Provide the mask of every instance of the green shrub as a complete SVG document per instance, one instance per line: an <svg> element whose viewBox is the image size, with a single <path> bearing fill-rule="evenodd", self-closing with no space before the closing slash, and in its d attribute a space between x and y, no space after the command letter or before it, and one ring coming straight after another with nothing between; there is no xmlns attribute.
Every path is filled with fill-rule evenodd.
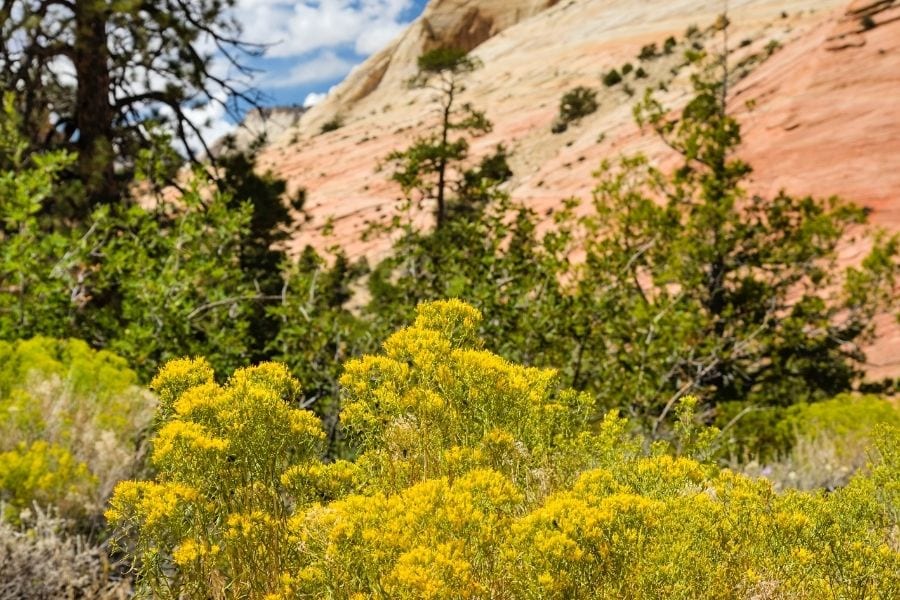
<svg viewBox="0 0 900 600"><path fill-rule="evenodd" d="M894 403L886 399L871 395L859 396L847 393L840 395L832 399L811 404L795 405L789 409L787 418L781 427L791 427L798 436L813 437L824 435L834 436L854 445L861 438L870 438L876 427L883 424L900 427L900 411Z"/></svg>
<svg viewBox="0 0 900 600"><path fill-rule="evenodd" d="M360 451L355 461L320 462L317 455L323 436L314 417L287 406L299 388L284 368L271 363L237 371L225 385L214 384L210 367L202 360L170 362L153 382L160 395L160 428L154 443L155 481L120 483L107 514L133 548L139 589L159 598L206 596L213 581L226 597L305 598L744 598L775 594L790 598L891 597L900 589L900 552L896 540L900 430L885 428L876 436L879 454L867 474L832 494L778 493L768 484L697 459L719 433L693 424L693 399L680 407L675 443L646 446L628 434L629 424L612 413L590 427L587 397L558 387L554 371L520 367L482 349L478 311L456 300L420 305L414 325L389 337L381 354L348 362L342 381L346 402L342 415Z"/></svg>
<svg viewBox="0 0 900 600"><path fill-rule="evenodd" d="M331 132L341 128L344 124L343 118L339 115L337 115L326 122L321 126L320 131L323 134Z"/></svg>
<svg viewBox="0 0 900 600"><path fill-rule="evenodd" d="M877 427L884 426L900 427L900 410L890 400L870 395L856 395L847 393L831 399L809 404L803 403L784 408L771 408L753 411L743 416L732 431L735 438L743 440L743 449L747 455L732 458L735 466L746 473L763 474L779 488L795 488L807 490L823 488L834 489L846 485L854 474L866 465ZM727 410L723 415L723 421L729 418Z"/></svg>
<svg viewBox="0 0 900 600"><path fill-rule="evenodd" d="M65 517L96 516L118 480L135 475L142 435L151 420L154 403L151 394L137 386L137 377L121 358L109 352L92 350L82 341L36 338L10 343L0 341L0 499L9 503L12 511L29 508L33 502L54 507Z"/></svg>
<svg viewBox="0 0 900 600"><path fill-rule="evenodd" d="M597 94L595 90L583 86L579 86L567 92L563 96L560 103L559 115L554 124L553 129L553 133L560 133L565 130L569 124L595 112L598 108L598 104L596 98Z"/></svg>
<svg viewBox="0 0 900 600"><path fill-rule="evenodd" d="M209 185L209 173L197 172L182 185L183 193L176 198L159 196L157 205L150 209L126 202L98 206L82 223L46 217L63 198L62 173L72 158L62 153L28 155L15 149L24 144L11 102L0 116L0 132L4 137L0 155L0 339L13 340L41 335L89 340L123 356L140 374L149 377L162 360L202 351L219 367L233 368L253 356L251 324L259 316L258 305L268 297L258 291L264 283L256 268L241 268L257 241L251 204ZM150 154L142 170L153 173L158 162Z"/></svg>
<svg viewBox="0 0 900 600"><path fill-rule="evenodd" d="M616 85L622 81L622 77L616 69L612 69L604 75L602 80L604 85L607 87L612 87Z"/></svg>
<svg viewBox="0 0 900 600"><path fill-rule="evenodd" d="M664 45L663 52L667 55L671 55L677 45L677 42L674 36L670 36L665 40Z"/></svg>
<svg viewBox="0 0 900 600"><path fill-rule="evenodd" d="M659 56L659 51L656 42L643 46L638 56L639 60L644 61L653 60Z"/></svg>

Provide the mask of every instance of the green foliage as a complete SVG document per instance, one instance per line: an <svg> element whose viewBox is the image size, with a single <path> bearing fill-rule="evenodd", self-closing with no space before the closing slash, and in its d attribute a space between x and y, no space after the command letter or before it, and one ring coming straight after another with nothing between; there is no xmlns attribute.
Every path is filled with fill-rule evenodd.
<svg viewBox="0 0 900 600"><path fill-rule="evenodd" d="M666 118L666 111L649 97L636 111L639 122L651 125L684 160L671 176L660 173L641 158L626 159L616 167L606 164L592 205L596 216L587 218L587 256L579 283L583 297L596 297L596 288L614 290L592 311L603 316L592 327L603 328L601 355L617 355L618 366L607 372L605 359L587 367L620 394L625 388L637 407L649 401L639 412L665 414L673 401L649 400L660 389L670 388L673 398L695 389L713 405L734 401L767 404L785 404L827 397L847 388L856 374L853 365L860 355L844 341L866 339L874 312L889 303L896 270L896 240L883 239L863 266L870 293L865 299L857 282L860 272L852 268L841 274L835 263L835 249L843 234L863 219L862 211L833 199L823 203L780 194L773 199L747 198L740 187L751 168L732 155L741 137L737 123L722 110L717 86L697 77L696 94L676 123Z"/></svg>
<svg viewBox="0 0 900 600"><path fill-rule="evenodd" d="M466 209L465 202L476 199L462 197L459 191L472 184L466 164L469 155L469 140L463 136L451 140L452 131L460 131L471 137L490 132L492 125L483 113L467 103L456 107L458 96L464 89L463 76L482 66L479 60L468 57L462 50L442 47L425 53L419 59L419 73L410 81L411 85L436 90L440 111L440 121L432 134L418 138L406 149L392 152L386 159L394 168L392 179L401 186L407 208L414 206L421 208L427 203L434 202L435 227L440 230L446 222L451 208L449 196L456 190L456 203ZM455 180L450 173L456 173Z"/></svg>
<svg viewBox="0 0 900 600"><path fill-rule="evenodd" d="M843 394L831 399L818 403L791 407L789 421L794 421L798 434L809 437L824 435L832 435L849 444L857 443L859 436L870 437L878 425L885 424L900 428L900 410L888 400L875 396L856 396L848 394Z"/></svg>
<svg viewBox="0 0 900 600"><path fill-rule="evenodd" d="M765 47L765 52L767 57L772 55L782 47L782 45L779 41L775 40L770 40Z"/></svg>
<svg viewBox="0 0 900 600"><path fill-rule="evenodd" d="M783 409L769 409L752 413L738 423L736 437L745 440L744 447L754 449L750 459L744 459L740 468L745 472L763 474L777 486L804 489L835 489L847 485L854 474L865 467L872 445L878 436L877 431L882 426L900 427L900 410L890 400L870 395L841 394L835 398L812 404L799 404Z"/></svg>
<svg viewBox="0 0 900 600"><path fill-rule="evenodd" d="M598 104L596 98L597 94L595 90L583 86L579 86L568 91L564 94L560 102L559 115L554 125L554 133L564 131L569 124L595 112L598 108Z"/></svg>
<svg viewBox="0 0 900 600"><path fill-rule="evenodd" d="M780 194L772 198L748 197L741 187L751 168L733 155L741 139L738 124L722 110L718 86L698 76L694 96L676 121L650 96L638 106L638 122L654 128L678 154L682 162L672 173L662 173L641 156L604 164L592 204L577 217L573 201L554 214L554 228L543 237L536 234L538 217L500 198L464 222L448 222L441 232L408 231L396 240L395 255L377 267L370 278L369 319L396 327L417 302L459 296L491 316L481 327L503 357L529 364L560 367L565 383L594 393L598 409L622 407L658 436L666 436L666 416L681 397L692 392L701 398L700 415L725 427L736 416L740 422L761 407L818 401L849 389L859 376L860 343L870 338L873 315L896 304L897 238L878 234L871 253L858 268L838 269L835 251L842 237L865 220L863 211L834 199L819 201ZM729 429L729 434L754 433L752 429ZM569 260L577 251L584 260Z"/></svg>
<svg viewBox="0 0 900 600"><path fill-rule="evenodd" d="M622 77L616 69L612 69L603 76L602 80L603 84L607 87L612 87L618 84L622 81Z"/></svg>
<svg viewBox="0 0 900 600"><path fill-rule="evenodd" d="M381 336L413 317L412 308L421 302L450 297L465 298L491 317L481 323L482 335L494 341L496 350L504 357L528 364L554 365L566 363L571 357L563 339L575 335L566 311L572 308L571 298L565 294L558 276L567 270L566 253L568 235L562 230L539 237L537 231L538 217L532 210L516 205L500 195L483 210L467 218L450 220L442 230L431 233L408 227L396 241L394 254L376 267L368 279L370 299L364 315Z"/></svg>
<svg viewBox="0 0 900 600"><path fill-rule="evenodd" d="M136 386L137 378L120 357L105 351L93 351L82 341L36 338L12 343L0 342L0 497L7 504L7 517L15 518L19 510L30 508L35 501L42 507L49 506L64 517L96 517L116 482L135 473L140 464L137 457L142 435L152 416L153 402L148 393Z"/></svg>
<svg viewBox="0 0 900 600"><path fill-rule="evenodd" d="M230 193L209 189L204 174L196 173L177 200L158 198L156 206L148 209L132 204L104 205L95 210L83 225L44 217L60 195L59 173L69 159L60 153L25 155L22 137L16 133L16 116L8 108L1 120L9 137L0 151L0 164L9 170L0 171L0 220L0 338L9 340L40 335L81 338L121 354L142 374L151 374L160 361L188 353L206 352L215 346L222 350L209 356L218 366L236 367L251 356L249 326L257 314L252 303L261 301L259 290L281 290L269 270L278 254L269 254L268 219L279 220L270 212L258 211L256 218L249 204L235 201ZM237 179L238 165L232 170L231 183L248 194L273 183L262 179Z"/></svg>
<svg viewBox="0 0 900 600"><path fill-rule="evenodd" d="M669 55L673 53L674 49L678 45L676 40L672 35L665 40L664 45L663 51L665 55Z"/></svg>
<svg viewBox="0 0 900 600"><path fill-rule="evenodd" d="M375 347L375 342L366 324L344 306L352 297L351 286L360 275L360 267L352 265L342 254L337 254L330 265L311 248L306 248L297 261L289 267L285 275L282 301L268 307L269 315L275 323L276 335L266 350L271 357L286 364L294 376L304 382L301 402L302 406L312 406L323 419L329 442L329 453L336 456L344 453L337 422L340 367L345 361Z"/></svg>
<svg viewBox="0 0 900 600"><path fill-rule="evenodd" d="M62 329L66 326L65 312L70 300L60 283L65 277L61 268L55 268L50 272L37 264L50 258L54 266L66 256L67 237L56 232L46 232L41 221L41 213L53 197L60 172L72 163L72 157L61 151L42 155L28 153L26 142L19 133L20 119L14 109L12 95L6 95L0 120L0 220L0 331L9 332L15 331L15 337L32 335L37 326Z"/></svg>
<svg viewBox="0 0 900 600"><path fill-rule="evenodd" d="M323 134L335 131L341 128L344 124L343 119L340 115L336 115L331 119L326 122L321 126L320 131Z"/></svg>
<svg viewBox="0 0 900 600"><path fill-rule="evenodd" d="M417 62L418 70L423 74L438 74L450 72L457 73L471 71L477 68L477 59L470 58L466 51L460 48L450 47L439 47L424 53L418 57Z"/></svg>
<svg viewBox="0 0 900 600"><path fill-rule="evenodd" d="M659 51L656 42L649 44L642 47L638 57L639 61L647 61L655 59L659 56ZM665 48L669 48L669 43L667 39L666 43Z"/></svg>
<svg viewBox="0 0 900 600"><path fill-rule="evenodd" d="M221 350L212 357L217 365L234 366L244 361L248 355L250 303L258 295L239 267L242 234L251 217L251 210L246 204L235 210L226 194L215 193L207 200L196 179L170 215L157 215L140 208L101 210L95 213L95 233L103 266L94 274L92 295L105 300L79 337L108 340L109 348L127 357L134 367L145 372L166 359L185 354L195 354L213 345Z"/></svg>
<svg viewBox="0 0 900 600"><path fill-rule="evenodd" d="M273 176L270 172L258 173L254 154L266 139L260 137L246 150L240 151L229 142L225 143L225 152L218 158L217 165L222 171L216 182L226 208L237 213L248 210L245 202L250 206L249 222L239 232L239 268L243 279L248 282L257 293L257 300L247 304L248 318L247 333L252 338L248 342L249 360L257 361L266 358L266 347L277 334L277 323L266 311L266 303L280 297L284 286L282 266L288 258L282 248L294 225L293 218L285 201L286 182Z"/></svg>
<svg viewBox="0 0 900 600"><path fill-rule="evenodd" d="M299 387L284 367L270 363L236 372L224 387L213 383L211 368L203 360L170 362L153 382L161 397L160 429L154 443L155 481L120 483L107 515L119 528L123 548L132 548L140 590L153 597L168 598L210 594L211 584L221 597L314 598L744 598L764 593L796 598L847 597L891 597L900 591L900 550L896 542L900 430L883 427L878 436L878 455L869 472L833 494L775 492L770 485L688 456L703 449L714 432L693 424L691 400L680 409L679 447L656 443L649 451L627 433L627 423L611 413L591 429L585 419L590 402L582 394L558 388L554 372L516 366L484 350L477 335L481 314L459 301L420 305L414 325L390 336L381 354L349 362L342 383L347 403L343 414L362 450L356 460L325 463L317 458L323 435L312 415L287 406Z"/></svg>

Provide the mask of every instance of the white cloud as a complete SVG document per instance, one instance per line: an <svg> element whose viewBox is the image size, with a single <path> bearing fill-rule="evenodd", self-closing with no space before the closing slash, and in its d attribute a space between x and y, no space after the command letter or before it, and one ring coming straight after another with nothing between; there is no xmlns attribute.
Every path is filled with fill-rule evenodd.
<svg viewBox="0 0 900 600"><path fill-rule="evenodd" d="M303 61L295 65L286 73L273 73L267 76L262 84L273 88L298 86L307 84L326 82L345 76L353 67L355 62L340 57L331 51L326 51L315 57Z"/></svg>
<svg viewBox="0 0 900 600"><path fill-rule="evenodd" d="M316 105L324 99L328 95L325 93L320 93L312 92L307 95L302 104L303 108L309 108Z"/></svg>
<svg viewBox="0 0 900 600"><path fill-rule="evenodd" d="M243 24L245 37L251 41L274 44L266 54L271 57L292 57L324 49L353 48L358 54L367 55L379 49L403 29L405 24L402 19L403 12L413 4L412 0L303 0L296 2L281 0L239 0L236 9L238 20Z"/></svg>
<svg viewBox="0 0 900 600"><path fill-rule="evenodd" d="M381 49L404 30L408 22L404 16L417 0L236 0L234 15L243 28L242 39L271 45L266 52L266 58L282 59L266 64L271 70L256 77L254 85L263 91L295 87L315 90L306 95L302 105L309 107L320 101L327 95L320 85L343 77L365 57ZM185 110L186 114L200 127L208 143L235 129L222 106L212 103L202 108ZM212 64L218 74L225 75L229 70L227 63L219 59ZM199 141L192 138L191 146L198 150ZM274 64L289 64L287 68L270 67Z"/></svg>
<svg viewBox="0 0 900 600"><path fill-rule="evenodd" d="M357 37L354 48L357 54L364 55L368 55L376 52L382 49L405 29L406 23L390 22L381 22L379 23L374 23Z"/></svg>

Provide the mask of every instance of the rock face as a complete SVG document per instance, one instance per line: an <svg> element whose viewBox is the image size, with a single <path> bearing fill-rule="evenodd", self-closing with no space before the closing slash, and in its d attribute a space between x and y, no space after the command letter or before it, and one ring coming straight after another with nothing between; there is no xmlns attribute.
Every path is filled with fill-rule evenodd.
<svg viewBox="0 0 900 600"><path fill-rule="evenodd" d="M632 123L631 106L651 86L665 105L676 108L688 98L689 72L680 67L684 50L697 41L709 49L721 48L722 37L707 30L724 8L721 0L433 0L421 17L393 43L358 67L323 101L270 141L260 162L289 181L289 186L307 188L309 219L294 241L296 250L309 243L319 248L339 244L352 256L380 257L390 248L388 239L360 240L366 222L389 215L400 192L377 167L390 151L404 147L436 122L432 93L406 86L421 52L443 44L465 47L485 65L469 76L461 100L484 110L495 126L492 133L474 141L473 154L486 153L501 141L509 148L514 178L507 184L510 195L542 212L570 196L589 197L596 168L603 159L640 150L664 165L671 157L659 142ZM730 92L730 105L744 127L743 157L755 168L749 191L768 195L782 188L793 194L838 195L872 209L872 222L896 231L900 221L900 0L729 0L731 69L742 77ZM550 130L563 93L581 84L598 90L599 110L555 136ZM880 340L870 352L873 376L900 376L900 328L887 316L880 319ZM624 84L606 88L601 75L627 63L644 68L647 78L626 77ZM671 35L678 41L674 53L641 62L637 57L644 44L662 44ZM843 255L850 262L865 250L865 240L848 242ZM322 125L339 116L344 126L321 134ZM686 29L697 24L700 36L688 40Z"/></svg>
<svg viewBox="0 0 900 600"><path fill-rule="evenodd" d="M439 47L455 47L470 51L499 33L555 4L559 0L432 0L421 15L401 36L354 71L331 93L321 109L309 120L311 125L321 125L327 114L353 113L357 103L377 90L392 95L405 88L405 82L416 73L416 60L423 52Z"/></svg>
<svg viewBox="0 0 900 600"><path fill-rule="evenodd" d="M245 149L263 135L268 141L279 137L286 131L297 126L300 118L307 109L300 106L276 106L255 109L248 112L245 116L240 126L233 133L235 147ZM211 149L211 153L215 155L220 151L223 140L219 140Z"/></svg>

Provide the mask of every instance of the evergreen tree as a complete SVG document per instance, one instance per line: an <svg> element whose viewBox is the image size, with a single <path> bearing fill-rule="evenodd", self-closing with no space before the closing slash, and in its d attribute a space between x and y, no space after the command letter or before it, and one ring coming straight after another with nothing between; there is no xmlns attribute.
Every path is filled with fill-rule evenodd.
<svg viewBox="0 0 900 600"><path fill-rule="evenodd" d="M432 200L436 201L435 214L435 225L438 230L445 224L448 210L448 197L452 187L458 190L467 185L464 163L468 157L469 143L465 137L450 138L454 130L476 135L489 132L492 126L483 113L467 103L457 107L458 95L464 91L463 77L480 67L480 61L469 56L462 49L441 47L427 52L418 58L418 75L410 82L413 87L422 87L437 91L440 120L435 132L419 138L407 149L391 153L387 159L397 167L392 178L399 183L411 201L413 194L418 194L419 201ZM458 179L450 180L454 172Z"/></svg>
<svg viewBox="0 0 900 600"><path fill-rule="evenodd" d="M192 121L187 110L217 102L236 112L242 103L255 103L257 95L240 80L250 72L242 61L262 48L240 41L238 24L226 13L235 0L9 0L0 9L0 90L14 92L30 143L36 149L64 148L78 150L77 178L84 184L86 201L73 209L82 218L94 204L116 200L121 196L123 175L127 175L140 149L152 145L154 125L164 124L174 133L191 159L199 159L192 144L197 143L207 150L201 130L203 124ZM223 73L212 60L215 52L226 62L236 77Z"/></svg>

